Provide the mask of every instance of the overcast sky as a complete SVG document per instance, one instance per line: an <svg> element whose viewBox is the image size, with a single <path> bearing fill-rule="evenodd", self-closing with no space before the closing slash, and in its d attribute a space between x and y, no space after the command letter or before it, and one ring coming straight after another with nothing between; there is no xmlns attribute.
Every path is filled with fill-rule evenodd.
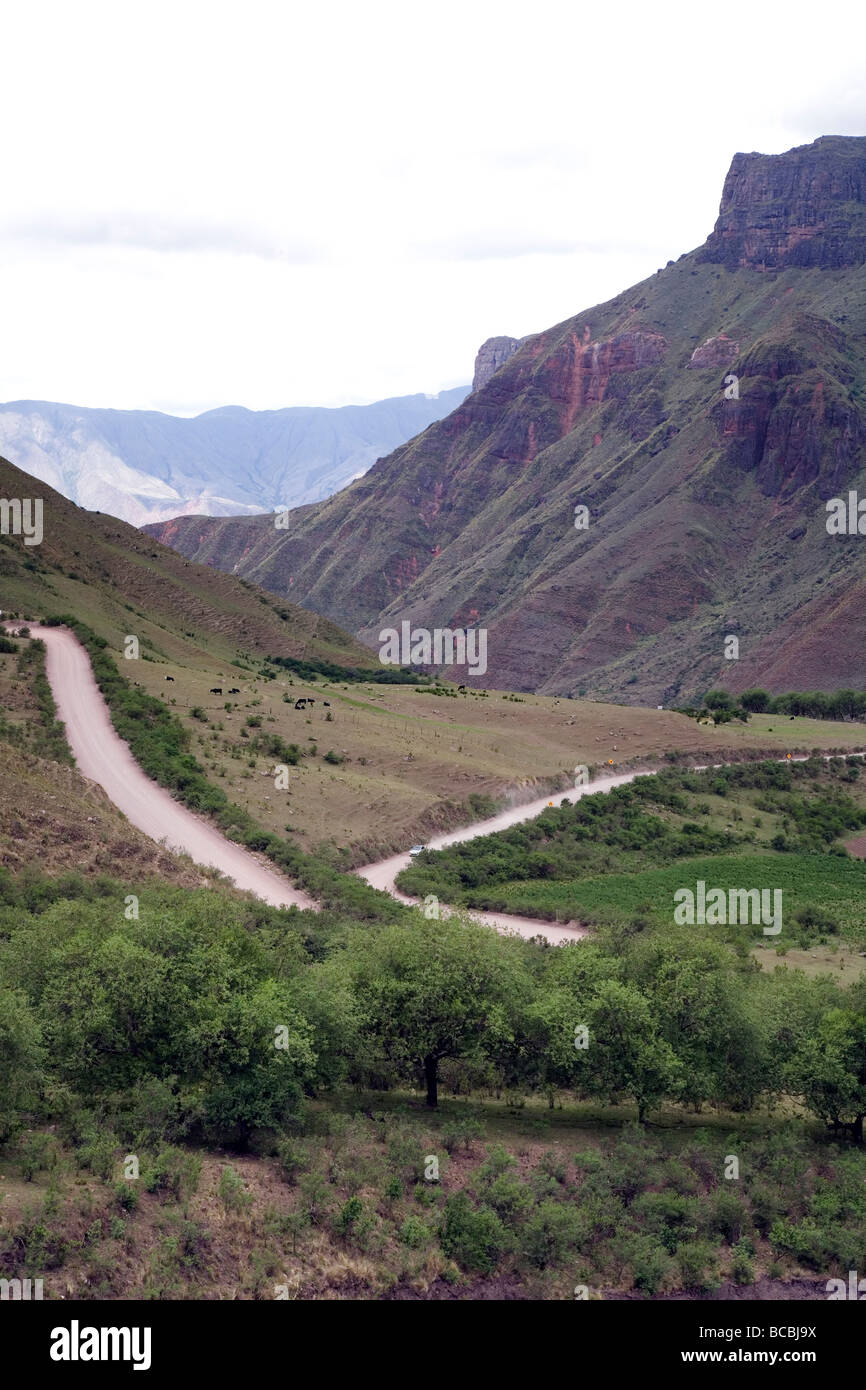
<svg viewBox="0 0 866 1390"><path fill-rule="evenodd" d="M2 14L2 196L0 200L0 400L41 399L189 414L230 402L256 409L296 404L340 405L467 383L477 347L486 336L535 332L611 296L703 241L712 227L730 158L736 150L782 151L825 134L866 134L863 64L866 8L860 0L739 6L662 3L598 5L478 0L241 3L32 1Z"/></svg>

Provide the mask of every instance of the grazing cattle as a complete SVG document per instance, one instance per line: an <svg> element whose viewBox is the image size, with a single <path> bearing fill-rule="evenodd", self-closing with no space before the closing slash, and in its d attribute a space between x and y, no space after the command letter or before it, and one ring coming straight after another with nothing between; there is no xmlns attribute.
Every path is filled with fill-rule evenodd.
<svg viewBox="0 0 866 1390"><path fill-rule="evenodd" d="M212 693L218 695L222 695L223 693L222 688L211 688L209 693Z"/></svg>
<svg viewBox="0 0 866 1390"><path fill-rule="evenodd" d="M240 693L240 692L239 688L232 688L227 692L230 694L235 694Z"/></svg>
<svg viewBox="0 0 866 1390"><path fill-rule="evenodd" d="M330 707L330 702L326 701L323 702L325 707Z"/></svg>
<svg viewBox="0 0 866 1390"><path fill-rule="evenodd" d="M463 692L464 692L464 694L466 689L465 684L462 684L458 686L458 693Z"/></svg>
<svg viewBox="0 0 866 1390"><path fill-rule="evenodd" d="M165 681L174 682L175 678L169 675L164 676Z"/></svg>
<svg viewBox="0 0 866 1390"><path fill-rule="evenodd" d="M296 702L294 707L297 711L297 709L305 709L307 703L305 698L299 698Z"/></svg>
<svg viewBox="0 0 866 1390"><path fill-rule="evenodd" d="M306 697L307 699L307 703L311 705L315 703L315 698L313 697Z"/></svg>

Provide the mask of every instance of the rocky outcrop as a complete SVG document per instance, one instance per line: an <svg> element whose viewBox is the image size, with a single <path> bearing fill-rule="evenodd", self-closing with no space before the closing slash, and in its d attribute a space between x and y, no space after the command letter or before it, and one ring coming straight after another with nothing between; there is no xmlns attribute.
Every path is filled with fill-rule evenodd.
<svg viewBox="0 0 866 1390"><path fill-rule="evenodd" d="M779 155L735 154L725 181L717 224L697 259L736 268L779 269L791 266L806 268L838 268L866 263L866 137L827 136Z"/></svg>
<svg viewBox="0 0 866 1390"><path fill-rule="evenodd" d="M709 338L699 347L693 353L687 367L689 369L719 368L728 366L734 361L739 351L739 344L723 334L717 336Z"/></svg>
<svg viewBox="0 0 866 1390"><path fill-rule="evenodd" d="M738 396L719 400L712 411L728 459L740 469L752 473L763 495L784 498L815 484L818 496L827 499L848 484L862 467L866 432L866 414L851 391L851 364L855 359L855 342L836 326L814 314L799 314L769 335L756 341L735 365L739 386Z"/></svg>
<svg viewBox="0 0 866 1390"><path fill-rule="evenodd" d="M507 336L498 336L487 339L481 346L476 355L472 388L473 393L485 385L499 368L504 365L518 349L523 341Z"/></svg>

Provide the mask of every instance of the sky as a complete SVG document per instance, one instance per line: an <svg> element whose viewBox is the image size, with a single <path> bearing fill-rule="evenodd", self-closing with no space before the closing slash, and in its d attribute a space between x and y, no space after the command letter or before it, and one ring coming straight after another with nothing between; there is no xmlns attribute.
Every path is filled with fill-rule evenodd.
<svg viewBox="0 0 866 1390"><path fill-rule="evenodd" d="M137 0L30 0L0 20L3 107L0 218L0 400L38 399L189 415L230 403L254 409L358 403L468 383L478 347L487 336L536 332L616 294L705 240L716 217L724 177L735 151L780 152L824 134L866 134L866 9L859 0L729 6L664 3L588 7L569 1L356 2Z"/></svg>

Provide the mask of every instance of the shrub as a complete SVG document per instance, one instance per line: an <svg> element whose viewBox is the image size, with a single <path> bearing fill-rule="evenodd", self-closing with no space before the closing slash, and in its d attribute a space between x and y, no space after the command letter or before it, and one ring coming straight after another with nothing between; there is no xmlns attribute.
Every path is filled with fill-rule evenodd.
<svg viewBox="0 0 866 1390"><path fill-rule="evenodd" d="M702 1240L692 1240L679 1246L676 1256L679 1263L684 1287L696 1287L704 1291L708 1291L718 1286L717 1252L709 1242Z"/></svg>
<svg viewBox="0 0 866 1390"><path fill-rule="evenodd" d="M551 1200L545 1200L533 1211L522 1227L520 1239L522 1251L531 1264L540 1269L559 1262L569 1252L577 1247L581 1231L580 1215L576 1208Z"/></svg>
<svg viewBox="0 0 866 1390"><path fill-rule="evenodd" d="M517 1174L507 1172L499 1175L484 1187L484 1198L505 1222L513 1223L532 1203L534 1196Z"/></svg>
<svg viewBox="0 0 866 1390"><path fill-rule="evenodd" d="M452 1154L462 1147L466 1151L471 1148L473 1141L480 1137L482 1130L481 1124L473 1118L465 1118L458 1121L453 1121L443 1125L440 1132L442 1143L448 1153Z"/></svg>
<svg viewBox="0 0 866 1390"><path fill-rule="evenodd" d="M201 1156L173 1146L169 1146L160 1151L147 1171L144 1180L145 1189L151 1193L160 1193L176 1199L194 1192L197 1188L201 1170L202 1162Z"/></svg>
<svg viewBox="0 0 866 1390"><path fill-rule="evenodd" d="M653 1237L645 1234L632 1234L616 1242L616 1250L619 1257L631 1270L632 1287L652 1295L660 1291L673 1275L674 1264L666 1249Z"/></svg>
<svg viewBox="0 0 866 1390"><path fill-rule="evenodd" d="M731 1269L732 1277L735 1283L745 1285L754 1284L755 1274L754 1263L755 1249L753 1243L747 1238L741 1238L733 1248L733 1257Z"/></svg>
<svg viewBox="0 0 866 1390"><path fill-rule="evenodd" d="M218 1196L227 1210L238 1213L248 1208L252 1202L252 1195L248 1193L243 1180L230 1165L226 1165L222 1170L218 1187Z"/></svg>
<svg viewBox="0 0 866 1390"><path fill-rule="evenodd" d="M443 1250L465 1268L483 1274L489 1274L494 1270L509 1245L508 1233L496 1213L487 1207L474 1207L466 1193L460 1192L447 1199L440 1235L440 1243Z"/></svg>
<svg viewBox="0 0 866 1390"><path fill-rule="evenodd" d="M114 1194L117 1204L125 1211L132 1212L136 1210L139 1202L139 1194L135 1187L129 1182L121 1181L114 1184Z"/></svg>
<svg viewBox="0 0 866 1390"><path fill-rule="evenodd" d="M299 1174L307 1170L309 1165L305 1151L291 1140L284 1140L279 1143L277 1150L277 1155L284 1179L290 1185L296 1185Z"/></svg>
<svg viewBox="0 0 866 1390"><path fill-rule="evenodd" d="M422 1222L419 1217L414 1214L410 1214L401 1225L399 1232L400 1241L412 1249L417 1249L429 1243L432 1238L432 1233L429 1227Z"/></svg>
<svg viewBox="0 0 866 1390"><path fill-rule="evenodd" d="M363 1204L357 1196L351 1196L342 1208L337 1218L337 1229L344 1237L350 1230L363 1214L364 1209Z"/></svg>

